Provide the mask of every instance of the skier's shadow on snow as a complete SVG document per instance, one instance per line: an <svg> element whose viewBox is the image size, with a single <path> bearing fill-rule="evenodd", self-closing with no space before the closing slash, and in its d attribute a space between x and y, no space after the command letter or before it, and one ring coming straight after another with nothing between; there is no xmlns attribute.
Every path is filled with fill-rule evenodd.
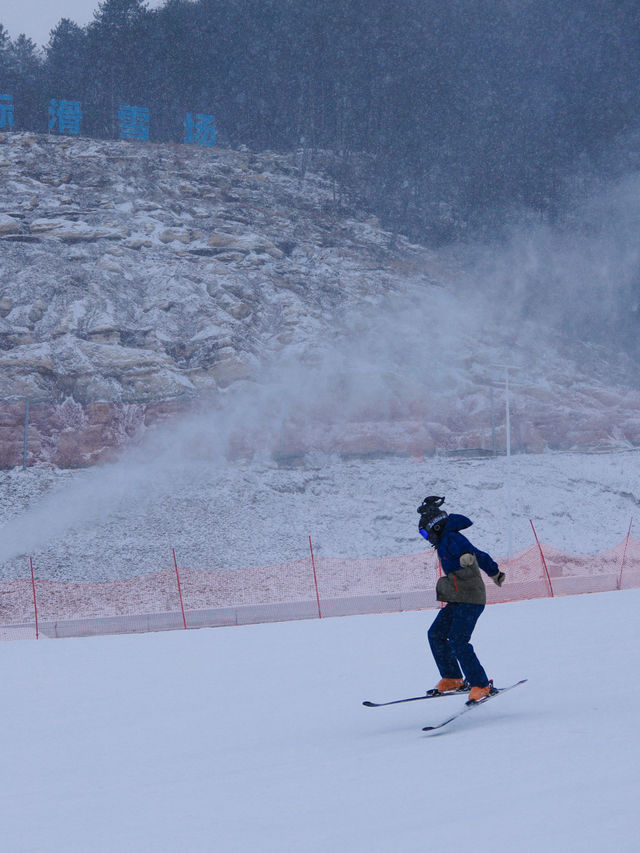
<svg viewBox="0 0 640 853"><path fill-rule="evenodd" d="M453 722L448 726L430 731L421 731L420 734L426 739L438 738L464 732L465 730L478 729L493 730L497 724L503 727L510 721L521 722L529 718L533 718L534 714L526 710L515 710L505 712L495 713L490 717L478 720L477 718L471 717ZM534 716L539 717L538 713Z"/></svg>

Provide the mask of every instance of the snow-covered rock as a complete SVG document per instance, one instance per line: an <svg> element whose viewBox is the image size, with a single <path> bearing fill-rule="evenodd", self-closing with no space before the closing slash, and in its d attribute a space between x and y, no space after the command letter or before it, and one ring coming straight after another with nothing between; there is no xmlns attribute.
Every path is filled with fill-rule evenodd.
<svg viewBox="0 0 640 853"><path fill-rule="evenodd" d="M0 236L19 233L21 229L20 223L13 217L3 213L0 213Z"/></svg>
<svg viewBox="0 0 640 853"><path fill-rule="evenodd" d="M82 221L74 221L63 218L53 217L55 218L44 218L33 220L30 224L30 232L40 236L57 238L66 243L87 242L106 239L111 240L120 240L127 236L127 231L113 228L92 226Z"/></svg>
<svg viewBox="0 0 640 853"><path fill-rule="evenodd" d="M607 372L605 385L587 367L562 357L548 333L521 321L515 331L502 307L488 306L446 258L384 230L370 214L342 201L333 180L320 170L300 169L297 154L280 154L10 133L1 135L4 191L0 204L0 408L9 413L0 436L0 466L21 462L24 397L33 404L28 459L80 465L100 458L159 418L189 407L204 396L220 406L233 388L252 382L258 396L266 383L282 385L277 404L279 426L268 429L277 452L426 453L505 446L500 364L514 365L522 382L512 390L513 448L632 443L640 441L640 394ZM57 412L69 400L88 413L99 404L115 425L133 405L140 414L136 430L89 429L89 420L77 420L76 455L70 440L59 454L62 433ZM497 390L494 408L490 404L490 388ZM241 442L250 453L251 443L245 436Z"/></svg>

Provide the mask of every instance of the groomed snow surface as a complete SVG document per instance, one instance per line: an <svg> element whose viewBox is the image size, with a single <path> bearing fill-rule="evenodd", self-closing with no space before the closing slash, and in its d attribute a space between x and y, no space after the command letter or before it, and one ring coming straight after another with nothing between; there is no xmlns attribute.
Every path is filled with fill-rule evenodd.
<svg viewBox="0 0 640 853"><path fill-rule="evenodd" d="M6 853L213 851L389 853L424 850L559 853L569 851L638 851L637 798L640 773L639 683L638 679L640 590L493 605L484 612L474 635L474 646L499 687L528 676L529 683L469 713L438 734L422 734L422 726L438 722L464 701L460 696L377 709L363 708L363 699L384 700L422 692L438 679L424 638L435 611L86 639L2 643L3 699L0 751L2 758L2 850Z"/></svg>

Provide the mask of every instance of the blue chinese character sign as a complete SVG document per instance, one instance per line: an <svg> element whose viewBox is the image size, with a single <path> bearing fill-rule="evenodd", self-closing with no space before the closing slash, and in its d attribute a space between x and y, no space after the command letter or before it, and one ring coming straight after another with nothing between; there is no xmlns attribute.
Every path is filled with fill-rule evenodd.
<svg viewBox="0 0 640 853"><path fill-rule="evenodd" d="M80 103L75 101L59 100L51 99L49 106L49 130L55 130L56 126L59 133L65 133L76 135L80 133L80 127L82 116Z"/></svg>
<svg viewBox="0 0 640 853"><path fill-rule="evenodd" d="M150 117L149 110L146 108L127 106L120 106L118 112L118 117L120 124L120 138L125 139L136 139L148 141L149 137L149 125Z"/></svg>
<svg viewBox="0 0 640 853"><path fill-rule="evenodd" d="M197 114L187 113L184 124L185 130L185 143L195 143L204 146L215 146L215 123L213 115Z"/></svg>
<svg viewBox="0 0 640 853"><path fill-rule="evenodd" d="M14 110L13 97L12 95L0 94L0 128L12 128L14 125Z"/></svg>

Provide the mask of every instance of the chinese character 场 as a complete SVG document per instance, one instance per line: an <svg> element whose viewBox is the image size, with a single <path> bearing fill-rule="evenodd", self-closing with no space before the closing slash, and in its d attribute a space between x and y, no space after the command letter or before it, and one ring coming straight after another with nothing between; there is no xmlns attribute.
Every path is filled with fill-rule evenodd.
<svg viewBox="0 0 640 853"><path fill-rule="evenodd" d="M76 135L80 133L80 127L82 116L80 103L75 101L59 100L51 99L49 105L49 130L55 130L57 125L58 132Z"/></svg>
<svg viewBox="0 0 640 853"><path fill-rule="evenodd" d="M13 97L12 95L0 94L0 128L12 128L14 125L14 110Z"/></svg>
<svg viewBox="0 0 640 853"><path fill-rule="evenodd" d="M146 108L127 106L120 106L118 112L118 117L120 124L120 138L125 139L132 139L149 140L149 125L150 117L149 110Z"/></svg>
<svg viewBox="0 0 640 853"><path fill-rule="evenodd" d="M215 146L215 124L213 116L204 114L195 114L195 119L193 113L187 113L186 119L184 123L185 131L185 143L195 143L205 146Z"/></svg>

